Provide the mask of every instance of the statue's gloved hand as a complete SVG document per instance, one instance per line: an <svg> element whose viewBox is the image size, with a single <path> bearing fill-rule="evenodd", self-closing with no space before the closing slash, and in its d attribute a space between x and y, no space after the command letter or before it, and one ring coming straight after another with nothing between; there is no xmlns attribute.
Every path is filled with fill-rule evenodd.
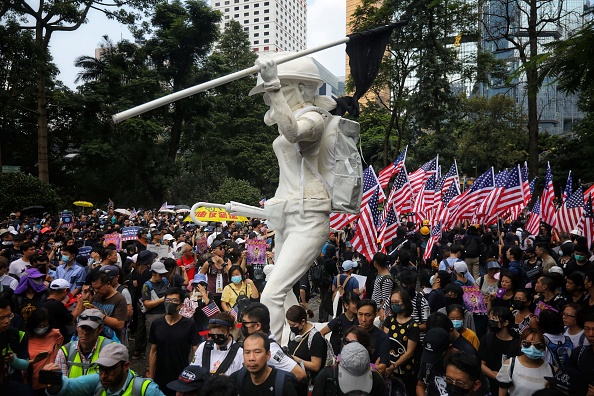
<svg viewBox="0 0 594 396"><path fill-rule="evenodd" d="M280 81L278 77L276 64L273 59L257 59L256 64L260 69L260 75L264 83L264 88L266 91L279 90L281 87Z"/></svg>

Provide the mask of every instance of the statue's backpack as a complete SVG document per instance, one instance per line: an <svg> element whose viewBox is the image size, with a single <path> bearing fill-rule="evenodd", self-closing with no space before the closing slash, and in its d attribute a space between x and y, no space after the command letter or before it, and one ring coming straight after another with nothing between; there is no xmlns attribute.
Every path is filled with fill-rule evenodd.
<svg viewBox="0 0 594 396"><path fill-rule="evenodd" d="M306 165L323 183L331 198L332 211L336 213L359 214L362 195L362 168L361 157L357 148L360 135L359 123L338 116L334 116L322 108L311 106L298 110L295 114L296 118L309 111L316 111L324 117L326 124L320 147L318 158L318 169L316 170L307 159L303 158Z"/></svg>

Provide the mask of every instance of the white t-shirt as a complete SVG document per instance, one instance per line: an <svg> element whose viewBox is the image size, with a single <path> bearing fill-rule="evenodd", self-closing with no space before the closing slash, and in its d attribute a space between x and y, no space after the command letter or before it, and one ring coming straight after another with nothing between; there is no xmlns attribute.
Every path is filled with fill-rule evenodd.
<svg viewBox="0 0 594 396"><path fill-rule="evenodd" d="M17 288L19 281L12 277L8 275L4 274L5 275L0 276L0 283L4 288L8 287L12 289L13 291Z"/></svg>
<svg viewBox="0 0 594 396"><path fill-rule="evenodd" d="M588 342L587 337L584 336L584 330L582 329L581 331L574 335L569 334L568 330L565 331L564 336L568 336L571 340L573 344L573 348L575 349L577 347L581 345L589 345L589 340ZM583 336L583 342L580 342L580 338L582 338Z"/></svg>
<svg viewBox="0 0 594 396"><path fill-rule="evenodd" d="M558 344L559 342L564 343L565 343L565 336L563 335L555 335L548 333L544 333L545 337L549 339L553 344ZM553 357L549 348L547 346L545 354L545 360L550 363L553 364L555 363L555 359Z"/></svg>
<svg viewBox="0 0 594 396"><path fill-rule="evenodd" d="M295 361L284 353L279 344L275 341L274 335L270 334L269 336L270 342L270 352L271 356L268 362L268 365L277 369L287 371L285 372L290 372L298 365Z"/></svg>
<svg viewBox="0 0 594 396"><path fill-rule="evenodd" d="M219 350L215 343L214 348L211 352L210 365L209 369L211 374L214 374L225 358L227 357L229 350ZM224 374L228 376L235 372L240 370L243 366L243 349L239 348L235 357L227 371ZM199 346L195 353L192 365L202 366L202 357L204 349L206 342L202 342ZM229 345L230 348L234 342L233 340Z"/></svg>
<svg viewBox="0 0 594 396"><path fill-rule="evenodd" d="M10 274L13 274L21 278L25 272L25 270L29 268L30 267L30 263L23 261L22 258L21 258L14 261L10 264L9 271Z"/></svg>
<svg viewBox="0 0 594 396"><path fill-rule="evenodd" d="M512 378L510 378L509 373L512 364L504 364L498 373L496 379L502 383L506 383L513 382L513 384L509 389L509 396L531 396L536 390L544 389L547 382L543 377L553 377L554 373L552 367L548 362L544 361L540 367L536 368L530 368L523 366L520 360L516 356Z"/></svg>

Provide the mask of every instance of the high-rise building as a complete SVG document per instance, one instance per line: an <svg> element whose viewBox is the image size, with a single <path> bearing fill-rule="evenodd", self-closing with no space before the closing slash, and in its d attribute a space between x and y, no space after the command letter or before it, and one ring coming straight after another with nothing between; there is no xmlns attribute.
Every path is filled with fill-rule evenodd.
<svg viewBox="0 0 594 396"><path fill-rule="evenodd" d="M220 27L224 29L225 24L231 20L235 20L240 23L248 34L254 52L261 52L300 51L306 49L307 19L307 0L211 0L212 8L221 12L223 15Z"/></svg>

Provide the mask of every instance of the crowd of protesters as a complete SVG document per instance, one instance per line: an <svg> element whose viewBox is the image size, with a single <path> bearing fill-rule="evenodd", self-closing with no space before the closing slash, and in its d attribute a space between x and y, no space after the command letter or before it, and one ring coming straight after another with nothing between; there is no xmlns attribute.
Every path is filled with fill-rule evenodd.
<svg viewBox="0 0 594 396"><path fill-rule="evenodd" d="M425 255L431 229L428 221L401 224L387 252L377 252L371 261L354 251L349 241L355 231L350 227L330 234L315 263L293 289L300 304L286 309L287 338L280 344L271 333L270 312L258 301L274 262L274 231L267 229L265 220L231 221L200 226L184 221L186 214L144 210L132 216L120 214L111 209L81 213L65 222L61 214L25 215L15 211L0 223L0 394L15 395L294 395L559 395L594 395L594 386L588 382L594 372L594 270L590 247L575 229L571 234L556 233L543 223L537 236L522 231L522 221L485 226L466 223L442 233L442 239ZM248 263L246 246L252 240L266 240L267 264ZM117 246L107 237L130 227L138 228ZM312 322L311 300L319 301L318 323ZM146 364L138 374L129 367L133 360ZM166 253L158 257L154 246L166 247Z"/></svg>

